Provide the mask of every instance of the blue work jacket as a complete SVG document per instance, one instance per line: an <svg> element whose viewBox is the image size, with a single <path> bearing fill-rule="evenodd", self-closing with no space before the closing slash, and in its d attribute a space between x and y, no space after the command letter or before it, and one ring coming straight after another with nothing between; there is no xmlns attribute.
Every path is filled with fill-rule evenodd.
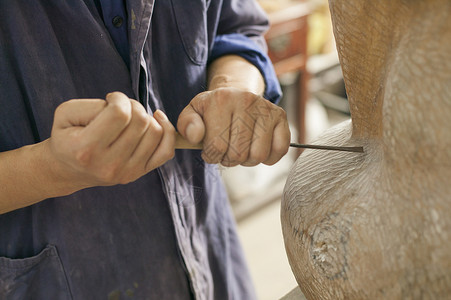
<svg viewBox="0 0 451 300"><path fill-rule="evenodd" d="M131 184L85 189L68 196L44 200L37 204L0 215L0 299L251 299L255 296L236 233L235 224L216 165L205 164L198 151L177 149L175 158ZM264 42L261 35L268 25L267 19L254 0L126 0L129 49L129 67L118 51L93 0L13 0L0 0L0 151L12 150L50 138L54 109L63 102L75 98L104 98L109 91L120 91L140 101L149 112L158 108L164 110L174 125L181 111L195 95L205 90L208 61L222 55L234 52L253 61L266 78L266 98L275 101L280 95L276 79L264 53Z"/></svg>

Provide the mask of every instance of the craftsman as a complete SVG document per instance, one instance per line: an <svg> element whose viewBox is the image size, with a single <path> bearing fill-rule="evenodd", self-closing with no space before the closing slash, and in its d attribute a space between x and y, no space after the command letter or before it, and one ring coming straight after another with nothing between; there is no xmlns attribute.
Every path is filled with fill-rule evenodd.
<svg viewBox="0 0 451 300"><path fill-rule="evenodd" d="M255 297L235 230L234 222L216 164L253 166L259 163L273 164L287 152L289 141L289 132L284 111L272 103L280 97L280 90L269 60L265 54L262 34L269 23L254 0L192 0L138 1L78 0L69 1L47 0L25 1L0 1L0 299L251 299ZM191 143L204 142L204 151L175 150L175 128Z"/></svg>

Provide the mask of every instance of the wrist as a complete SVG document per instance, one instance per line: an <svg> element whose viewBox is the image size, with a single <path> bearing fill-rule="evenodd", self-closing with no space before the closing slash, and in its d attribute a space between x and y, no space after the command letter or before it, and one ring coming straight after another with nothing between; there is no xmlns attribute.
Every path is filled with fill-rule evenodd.
<svg viewBox="0 0 451 300"><path fill-rule="evenodd" d="M29 157L32 172L36 174L40 174L39 178L36 182L37 186L37 190L42 189L39 193L44 197L44 199L61 196L69 195L85 187L75 184L77 183L70 175L68 171L68 167L57 159L51 150L50 139L47 139L42 142L32 145L24 147L24 150L29 152L29 155L24 157Z"/></svg>
<svg viewBox="0 0 451 300"><path fill-rule="evenodd" d="M67 195L76 191L77 189L70 181L59 175L64 173L58 170L60 168L52 160L47 141L0 153L0 192L0 214L4 213L32 205L48 198Z"/></svg>
<svg viewBox="0 0 451 300"><path fill-rule="evenodd" d="M246 60L236 55L228 55L217 59L210 64L208 75L208 90L212 90L220 88L234 88L253 93L262 96L265 89L265 83L262 75L257 67L256 67Z"/></svg>
<svg viewBox="0 0 451 300"><path fill-rule="evenodd" d="M257 86L249 84L248 82L245 82L238 80L232 76L224 74L214 76L209 83L208 90L213 90L221 88L233 88L245 91L254 93L255 94L262 95L263 93Z"/></svg>

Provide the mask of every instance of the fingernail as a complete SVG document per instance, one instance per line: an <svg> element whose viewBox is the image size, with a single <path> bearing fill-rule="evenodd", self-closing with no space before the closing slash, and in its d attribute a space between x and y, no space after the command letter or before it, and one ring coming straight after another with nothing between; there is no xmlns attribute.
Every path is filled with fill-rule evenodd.
<svg viewBox="0 0 451 300"><path fill-rule="evenodd" d="M166 115L161 110L157 109L154 114L154 116L161 120L169 121L168 120L168 119Z"/></svg>

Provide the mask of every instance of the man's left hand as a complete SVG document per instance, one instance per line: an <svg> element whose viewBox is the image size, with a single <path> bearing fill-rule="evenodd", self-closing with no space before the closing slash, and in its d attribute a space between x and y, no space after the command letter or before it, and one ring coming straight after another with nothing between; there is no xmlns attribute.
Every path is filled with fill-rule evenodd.
<svg viewBox="0 0 451 300"><path fill-rule="evenodd" d="M290 133L285 111L281 108L260 96L250 92L230 87L223 87L198 94L182 112L179 117L177 127L180 134L193 144L203 142L202 158L208 163L220 163L225 166L235 166L240 164L244 166L254 166L260 163L271 165L275 163L288 152L290 140Z"/></svg>

